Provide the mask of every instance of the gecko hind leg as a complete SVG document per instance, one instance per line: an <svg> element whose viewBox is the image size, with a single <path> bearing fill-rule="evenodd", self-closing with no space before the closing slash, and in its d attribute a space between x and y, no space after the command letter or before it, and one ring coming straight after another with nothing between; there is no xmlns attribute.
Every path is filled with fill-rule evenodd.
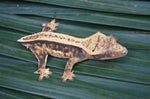
<svg viewBox="0 0 150 99"><path fill-rule="evenodd" d="M70 58L67 62L64 72L63 76L60 78L64 79L61 81L64 82L68 79L72 81L73 81L73 78L76 77L74 73L74 71L72 71L72 69L74 65L75 64L84 60L85 60L87 59L82 59L75 57L74 58Z"/></svg>
<svg viewBox="0 0 150 99"><path fill-rule="evenodd" d="M50 72L48 67L47 69L45 68L46 64L48 55L47 52L40 50L36 50L38 49L34 50L31 50L34 54L38 60L38 70L33 73L37 74L41 74L40 75L38 80L40 81L44 78L43 77L49 78L50 77L48 76L52 74L51 70Z"/></svg>
<svg viewBox="0 0 150 99"><path fill-rule="evenodd" d="M58 29L55 27L59 25L59 23L55 23L55 19L53 19L50 23L46 24L42 24L43 28L42 32L51 32Z"/></svg>

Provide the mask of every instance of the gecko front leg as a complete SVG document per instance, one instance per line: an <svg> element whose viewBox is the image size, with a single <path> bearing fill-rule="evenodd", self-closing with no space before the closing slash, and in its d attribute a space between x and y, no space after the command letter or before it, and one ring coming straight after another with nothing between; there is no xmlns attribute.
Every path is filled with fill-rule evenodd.
<svg viewBox="0 0 150 99"><path fill-rule="evenodd" d="M74 58L70 58L67 62L64 72L63 76L60 78L64 79L61 81L64 82L68 79L72 81L73 81L73 77L75 77L74 71L72 71L72 69L74 65L75 64L84 60L86 59L84 58L85 59L81 59L77 57L72 57Z"/></svg>
<svg viewBox="0 0 150 99"><path fill-rule="evenodd" d="M38 60L38 70L33 73L38 74L40 74L39 79L40 80L44 79L42 78L44 77L49 78L49 75L52 74L51 70L50 72L48 67L47 69L45 68L46 64L48 55L48 53L40 47L36 46L33 47L29 49L31 49L31 50L34 54Z"/></svg>

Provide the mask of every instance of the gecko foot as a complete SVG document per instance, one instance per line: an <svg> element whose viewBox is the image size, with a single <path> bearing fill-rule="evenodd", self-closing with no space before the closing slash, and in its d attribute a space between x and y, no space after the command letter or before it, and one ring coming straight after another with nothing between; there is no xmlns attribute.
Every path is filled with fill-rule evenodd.
<svg viewBox="0 0 150 99"><path fill-rule="evenodd" d="M38 80L40 81L44 78L43 77L49 78L49 74L50 76L52 74L51 70L50 72L48 67L47 69L39 69L33 73L37 74L41 74L40 75Z"/></svg>
<svg viewBox="0 0 150 99"><path fill-rule="evenodd" d="M43 28L42 32L51 32L58 29L55 27L59 25L59 23L55 23L55 19L50 22L51 23L46 24L42 24Z"/></svg>
<svg viewBox="0 0 150 99"><path fill-rule="evenodd" d="M63 76L60 78L64 79L61 81L64 82L68 79L72 81L73 81L73 77L75 77L75 74L73 73L74 71L71 72L71 71L67 72L64 72Z"/></svg>

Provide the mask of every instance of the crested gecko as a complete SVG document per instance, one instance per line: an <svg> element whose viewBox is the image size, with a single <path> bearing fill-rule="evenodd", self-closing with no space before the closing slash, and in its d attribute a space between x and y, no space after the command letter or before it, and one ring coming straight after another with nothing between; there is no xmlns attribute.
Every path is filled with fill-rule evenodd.
<svg viewBox="0 0 150 99"><path fill-rule="evenodd" d="M126 55L128 51L127 50L126 48L121 45L117 43L117 39L111 35L109 36L107 36L99 32L89 37L85 38L79 38L71 36L65 34L57 33L53 32L59 24L60 23L55 23L55 20L52 20L50 23L46 24L42 24L43 28L43 29L41 32L26 36L19 39L18 42L19 42L24 46L30 49L36 57L38 61L38 70L33 73L38 74L40 74L39 79L40 80L44 79L42 78L44 77L49 78L49 75L53 73L50 70L49 72L49 68L45 69L46 65L48 55L49 55L61 58L68 58L68 60L62 77L60 78L64 79L61 81L65 82L67 79L72 80L73 80L73 77L75 77L74 71L72 71L72 69L74 65L75 64L82 61L90 59L98 60L102 60L111 59L122 57Z"/></svg>

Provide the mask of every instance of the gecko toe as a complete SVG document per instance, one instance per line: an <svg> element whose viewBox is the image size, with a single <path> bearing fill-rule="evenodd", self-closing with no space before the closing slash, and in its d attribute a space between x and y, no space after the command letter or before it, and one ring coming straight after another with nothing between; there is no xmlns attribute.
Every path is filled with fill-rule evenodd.
<svg viewBox="0 0 150 99"><path fill-rule="evenodd" d="M40 74L39 79L38 80L40 81L44 78L42 77L50 78L49 74L50 76L52 74L51 70L50 72L48 67L47 69L40 69L34 72L36 74Z"/></svg>
<svg viewBox="0 0 150 99"><path fill-rule="evenodd" d="M37 79L40 81L44 80L43 79L43 76L41 76Z"/></svg>
<svg viewBox="0 0 150 99"><path fill-rule="evenodd" d="M75 76L75 74L73 74L74 71L70 72L68 72L64 73L62 77L61 78L63 79L62 82L66 82L67 78L68 79L72 81L73 81L73 79Z"/></svg>
<svg viewBox="0 0 150 99"><path fill-rule="evenodd" d="M66 82L66 79L63 79L62 81L63 83Z"/></svg>

